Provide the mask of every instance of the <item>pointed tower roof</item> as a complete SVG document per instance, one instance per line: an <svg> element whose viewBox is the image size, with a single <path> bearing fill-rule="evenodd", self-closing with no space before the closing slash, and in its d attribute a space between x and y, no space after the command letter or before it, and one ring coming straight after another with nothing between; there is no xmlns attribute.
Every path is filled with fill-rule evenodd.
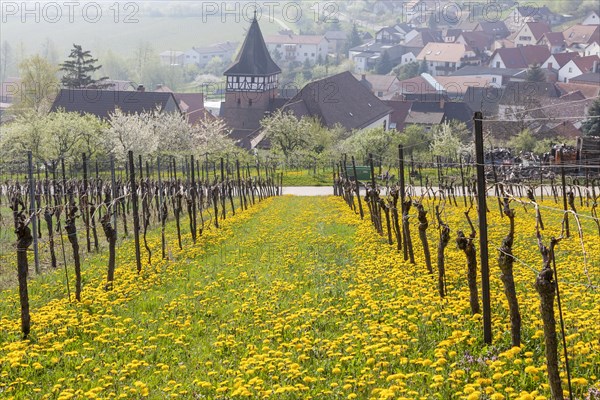
<svg viewBox="0 0 600 400"><path fill-rule="evenodd" d="M224 75L264 76L267 76L281 73L281 69L271 58L256 18L256 11L253 20L241 49L232 65L224 72Z"/></svg>

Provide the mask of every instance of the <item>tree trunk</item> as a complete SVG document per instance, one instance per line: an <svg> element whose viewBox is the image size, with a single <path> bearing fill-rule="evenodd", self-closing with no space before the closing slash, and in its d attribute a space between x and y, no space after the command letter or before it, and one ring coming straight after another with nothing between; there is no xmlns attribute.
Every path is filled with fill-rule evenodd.
<svg viewBox="0 0 600 400"><path fill-rule="evenodd" d="M76 289L75 296L77 301L81 301L81 291L82 287L81 276L81 267L79 249L79 245L77 235L77 230L75 222L76 218L76 213L78 209L75 204L71 193L70 203L67 208L65 228L67 232L69 241L72 245L75 269L76 281Z"/></svg>
<svg viewBox="0 0 600 400"><path fill-rule="evenodd" d="M504 286L504 290L509 306L511 326L511 331L512 345L516 347L520 346L521 338L521 320L513 273L513 264L514 258L512 254L512 249L514 238L514 211L509 208L508 198L505 197L503 211L510 221L510 230L507 236L503 239L498 258L498 262L501 272L501 279Z"/></svg>
<svg viewBox="0 0 600 400"><path fill-rule="evenodd" d="M428 221L426 215L426 211L421 203L417 203L416 206L418 214L419 226L418 228L419 232L419 236L423 246L424 256L426 264L427 269L429 274L433 274L430 251L426 231L428 227Z"/></svg>
<svg viewBox="0 0 600 400"><path fill-rule="evenodd" d="M462 231L458 231L458 236L456 240L458 247L464 252L467 259L467 276L470 295L470 305L472 314L479 314L481 311L478 299L477 274L477 259L476 250L474 244L475 233L473 232L469 238L466 237Z"/></svg>
<svg viewBox="0 0 600 400"><path fill-rule="evenodd" d="M551 266L554 246L558 242L554 238L551 240L550 249L542 244L541 237L538 231L538 245L543 258L543 268L538 275L535 282L535 286L540 296L540 311L543 322L543 326L545 341L545 349L547 368L549 383L553 399L558 400L563 400L563 395L562 384L559 372L558 360L558 341L556 331L556 321L554 315L554 299L556 291L556 284Z"/></svg>
<svg viewBox="0 0 600 400"><path fill-rule="evenodd" d="M12 203L11 207L13 211L14 221L16 227L15 232L17 236L17 242L16 244L17 252L18 281L19 285L19 295L21 311L21 330L23 335L23 339L27 338L30 332L30 316L27 278L28 272L28 267L27 250L33 241L31 229L28 227L23 214L25 207L21 201L15 198ZM22 205L22 211L18 212L18 204Z"/></svg>

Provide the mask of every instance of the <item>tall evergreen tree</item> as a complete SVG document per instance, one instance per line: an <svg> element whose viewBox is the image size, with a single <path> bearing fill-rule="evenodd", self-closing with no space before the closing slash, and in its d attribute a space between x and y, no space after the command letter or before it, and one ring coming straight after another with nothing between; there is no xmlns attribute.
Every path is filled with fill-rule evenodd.
<svg viewBox="0 0 600 400"><path fill-rule="evenodd" d="M428 73L429 69L428 68L428 64L426 58L424 58L419 67L418 73L419 75L423 73Z"/></svg>
<svg viewBox="0 0 600 400"><path fill-rule="evenodd" d="M393 66L393 64L389 55L387 51L384 51L382 55L375 65L375 70L377 74L379 74L383 75L387 74L392 70Z"/></svg>
<svg viewBox="0 0 600 400"><path fill-rule="evenodd" d="M60 64L60 70L65 72L61 80L62 85L67 88L86 88L90 87L102 89L108 87L109 85L102 82L108 79L108 77L102 77L98 79L93 79L92 74L101 68L101 65L96 66L95 64L98 60L93 58L89 50L84 51L81 45L74 44L68 59L64 63Z"/></svg>
<svg viewBox="0 0 600 400"><path fill-rule="evenodd" d="M363 42L362 41L359 34L358 29L356 24L354 24L352 30L350 34L349 43L349 48L352 48L361 44Z"/></svg>
<svg viewBox="0 0 600 400"><path fill-rule="evenodd" d="M546 77L544 72L539 65L536 64L527 70L526 81L529 82L546 82Z"/></svg>
<svg viewBox="0 0 600 400"><path fill-rule="evenodd" d="M589 108L588 113L589 118L584 121L581 128L584 134L590 136L600 136L600 99L596 99Z"/></svg>

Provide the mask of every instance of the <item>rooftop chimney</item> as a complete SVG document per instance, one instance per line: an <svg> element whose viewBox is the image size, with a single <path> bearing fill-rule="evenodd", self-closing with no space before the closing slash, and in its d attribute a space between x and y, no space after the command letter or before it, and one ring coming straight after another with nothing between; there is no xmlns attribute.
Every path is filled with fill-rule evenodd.
<svg viewBox="0 0 600 400"><path fill-rule="evenodd" d="M145 88L144 85L138 85L137 90L139 92L145 92Z"/></svg>

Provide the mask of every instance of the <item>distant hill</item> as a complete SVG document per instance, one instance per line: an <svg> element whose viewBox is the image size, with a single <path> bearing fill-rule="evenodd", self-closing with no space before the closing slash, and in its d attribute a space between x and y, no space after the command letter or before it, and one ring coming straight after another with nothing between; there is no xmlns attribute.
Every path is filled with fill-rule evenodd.
<svg viewBox="0 0 600 400"><path fill-rule="evenodd" d="M111 16L102 17L97 23L90 23L79 17L71 24L65 16L59 23L52 23L42 20L38 24L32 19L22 23L20 18L10 17L1 25L1 41L9 43L14 53L26 56L36 53L43 53L49 38L54 48L59 61L65 60L74 42L96 55L101 54L110 49L115 54L128 57L143 43L149 43L156 54L166 50L186 50L194 46L201 46L226 41L242 41L249 23L240 17L237 24L232 16L224 24L219 17L207 17L203 23L203 17L152 16L159 13L141 13L136 16L138 22L134 23L114 22ZM281 25L266 18L260 22L264 34L274 34L281 29Z"/></svg>

